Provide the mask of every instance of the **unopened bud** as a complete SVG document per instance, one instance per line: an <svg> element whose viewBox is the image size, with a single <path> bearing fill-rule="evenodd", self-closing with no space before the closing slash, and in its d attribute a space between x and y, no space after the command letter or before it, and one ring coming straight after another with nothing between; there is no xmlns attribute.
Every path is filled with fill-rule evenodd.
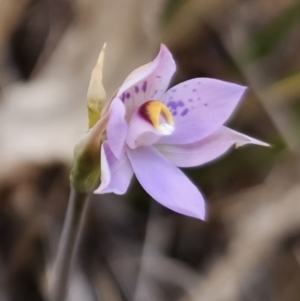
<svg viewBox="0 0 300 301"><path fill-rule="evenodd" d="M101 112L105 104L106 100L106 93L102 81L103 68L104 58L106 43L105 43L100 53L96 64L92 72L90 83L88 88L87 97L88 116L89 120L89 128L93 127L101 117Z"/></svg>

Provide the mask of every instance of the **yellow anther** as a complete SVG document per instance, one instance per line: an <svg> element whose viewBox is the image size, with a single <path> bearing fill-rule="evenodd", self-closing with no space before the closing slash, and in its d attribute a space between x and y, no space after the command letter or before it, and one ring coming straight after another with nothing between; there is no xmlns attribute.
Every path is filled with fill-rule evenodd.
<svg viewBox="0 0 300 301"><path fill-rule="evenodd" d="M145 107L147 116L155 128L159 130L161 125L160 123L160 119L161 113L165 119L166 119L167 123L173 126L174 124L173 117L167 106L163 103L159 101L154 100L150 100L152 101L147 102Z"/></svg>

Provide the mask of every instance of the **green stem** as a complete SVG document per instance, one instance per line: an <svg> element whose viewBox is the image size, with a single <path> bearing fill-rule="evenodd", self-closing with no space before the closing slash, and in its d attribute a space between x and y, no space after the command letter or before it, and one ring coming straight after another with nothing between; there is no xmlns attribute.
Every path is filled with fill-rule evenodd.
<svg viewBox="0 0 300 301"><path fill-rule="evenodd" d="M67 212L58 248L57 256L55 261L54 272L53 285L50 297L50 301L64 301L67 296L69 281L69 277L72 266L81 234L88 205L89 194L77 192L72 187L70 195Z"/></svg>

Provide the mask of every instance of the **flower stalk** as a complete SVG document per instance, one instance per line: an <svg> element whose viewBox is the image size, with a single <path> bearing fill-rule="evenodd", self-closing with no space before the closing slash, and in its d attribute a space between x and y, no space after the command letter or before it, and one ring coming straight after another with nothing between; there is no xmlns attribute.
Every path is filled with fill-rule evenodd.
<svg viewBox="0 0 300 301"><path fill-rule="evenodd" d="M69 277L74 259L77 249L85 219L89 201L89 193L76 192L72 187L71 191L64 225L58 249L56 260L54 267L54 275L52 293L50 297L50 301L62 301L66 300L69 281Z"/></svg>

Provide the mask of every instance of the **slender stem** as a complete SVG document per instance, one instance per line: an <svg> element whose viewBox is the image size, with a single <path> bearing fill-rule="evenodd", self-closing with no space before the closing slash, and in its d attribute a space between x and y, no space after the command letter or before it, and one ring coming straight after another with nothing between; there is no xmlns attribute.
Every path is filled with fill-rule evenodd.
<svg viewBox="0 0 300 301"><path fill-rule="evenodd" d="M50 301L65 301L67 294L69 281L69 277L72 266L81 234L88 205L89 195L85 193L81 193L77 192L72 188L70 194L69 202L65 220L59 244L57 255L55 262L54 271L53 285L50 297Z"/></svg>

